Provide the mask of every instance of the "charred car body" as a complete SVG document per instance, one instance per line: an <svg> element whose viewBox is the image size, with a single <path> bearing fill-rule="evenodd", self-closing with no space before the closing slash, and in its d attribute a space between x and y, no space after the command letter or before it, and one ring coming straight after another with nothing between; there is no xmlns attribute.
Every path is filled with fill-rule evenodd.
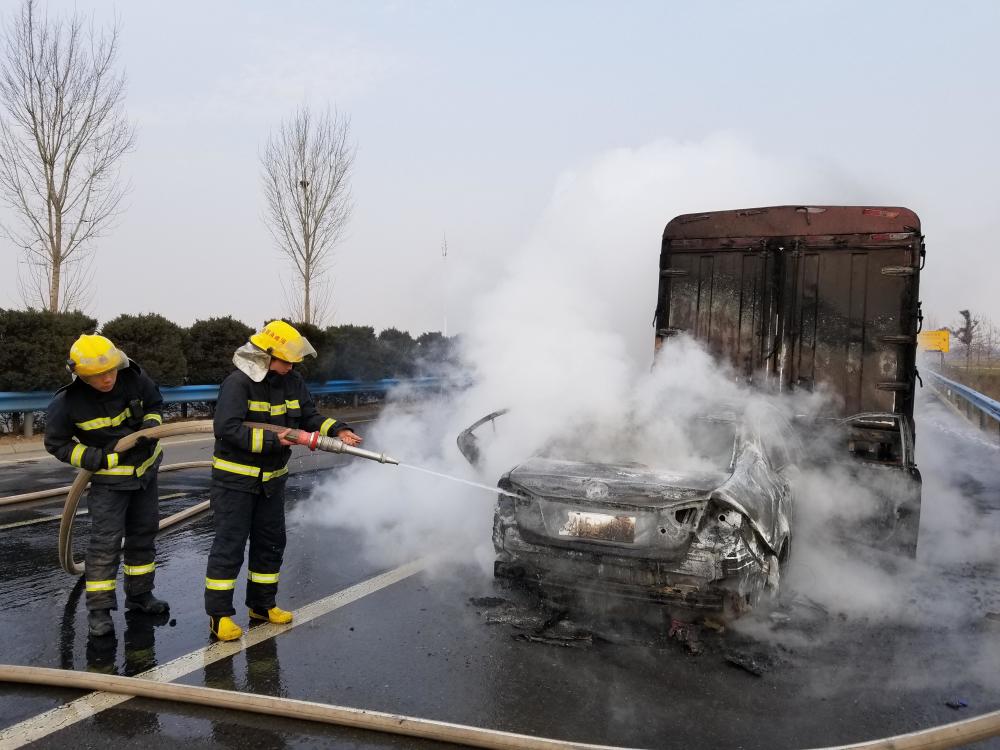
<svg viewBox="0 0 1000 750"><path fill-rule="evenodd" d="M734 413L708 415L694 420L688 434L695 465L673 470L630 464L592 463L535 456L509 470L498 482L501 490L494 516L495 575L539 583L549 588L591 591L678 605L690 610L741 612L778 587L780 565L788 558L791 541L792 498L788 473L795 471L794 448L783 443L789 427L777 413L755 416L753 429ZM462 433L458 445L473 464L478 458L474 429L500 415L494 412Z"/></svg>

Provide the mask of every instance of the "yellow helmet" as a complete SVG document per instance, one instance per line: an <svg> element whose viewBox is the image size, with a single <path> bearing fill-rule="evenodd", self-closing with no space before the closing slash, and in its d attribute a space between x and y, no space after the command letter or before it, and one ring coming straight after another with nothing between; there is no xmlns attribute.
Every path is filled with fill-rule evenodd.
<svg viewBox="0 0 1000 750"><path fill-rule="evenodd" d="M83 334L71 346L67 367L73 375L86 377L101 374L114 369L122 369L128 366L128 357L104 336Z"/></svg>
<svg viewBox="0 0 1000 750"><path fill-rule="evenodd" d="M303 336L291 325L281 320L269 322L260 332L250 336L250 342L274 357L292 363L299 363L307 356L316 356L316 352L307 339Z"/></svg>

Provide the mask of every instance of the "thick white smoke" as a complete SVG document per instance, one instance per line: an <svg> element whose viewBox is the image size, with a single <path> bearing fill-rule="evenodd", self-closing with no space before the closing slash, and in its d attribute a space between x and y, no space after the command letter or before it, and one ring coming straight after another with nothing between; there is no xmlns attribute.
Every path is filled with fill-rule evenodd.
<svg viewBox="0 0 1000 750"><path fill-rule="evenodd" d="M664 224L675 215L692 211L793 203L865 203L844 178L807 165L762 154L732 135L720 135L695 144L660 141L639 148L614 150L563 175L529 243L512 252L504 270L477 300L463 331L466 358L474 386L413 409L404 398L389 404L366 436L366 446L392 454L404 462L490 485L517 462L556 442L567 450L565 458L633 460L660 466L685 459L685 429L689 415L734 403L746 409L751 400L727 370L685 338L670 342L653 371L653 312L657 287L659 242ZM378 564L391 565L427 553L451 552L461 560L478 559L485 574L492 568L491 528L494 494L403 468L391 468L360 461L339 472L298 510L315 522L348 527L364 537L367 553ZM835 609L850 612L902 611L913 591L900 588L895 573L875 573L833 544L821 547L801 538L788 582ZM804 527L821 531L828 517L853 517L868 512L870 497L837 472L809 472L801 479ZM481 430L484 463L477 473L462 458L454 442L459 432L478 418L503 407L511 412ZM821 394L783 405L786 413L816 413L823 399ZM925 505L925 521L939 516ZM948 549L955 537L946 534L942 544Z"/></svg>
<svg viewBox="0 0 1000 750"><path fill-rule="evenodd" d="M733 135L717 135L697 144L662 140L639 148L616 149L562 175L531 239L523 248L512 248L504 270L473 304L474 313L464 327L465 356L476 385L442 402L423 406L417 416L391 405L367 435L367 444L395 455L405 462L493 484L502 471L556 439L575 434L595 441L619 439L635 414L630 409L637 384L651 366L653 345L652 315L657 287L659 239L666 222L678 213L731 206L774 204L849 197L824 191L832 177L760 153ZM372 556L387 563L451 545L478 547L481 558L489 559L492 495L404 469L392 469L359 463L338 474L307 508L320 522L350 526L366 536ZM498 438L485 455L484 473L476 476L457 451L454 437L474 420L501 407L511 410L498 424ZM702 357L680 380L709 389L714 365Z"/></svg>

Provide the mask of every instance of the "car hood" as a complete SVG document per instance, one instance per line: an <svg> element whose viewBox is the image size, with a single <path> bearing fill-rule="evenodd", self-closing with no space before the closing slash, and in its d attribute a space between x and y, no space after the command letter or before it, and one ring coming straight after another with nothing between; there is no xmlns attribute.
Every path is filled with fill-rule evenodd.
<svg viewBox="0 0 1000 750"><path fill-rule="evenodd" d="M732 473L726 470L701 472L689 471L679 472L629 464L610 464L582 462L535 457L516 466L505 476L512 488L536 496L582 501L591 500L600 504L648 506L662 506L704 497L725 483Z"/></svg>

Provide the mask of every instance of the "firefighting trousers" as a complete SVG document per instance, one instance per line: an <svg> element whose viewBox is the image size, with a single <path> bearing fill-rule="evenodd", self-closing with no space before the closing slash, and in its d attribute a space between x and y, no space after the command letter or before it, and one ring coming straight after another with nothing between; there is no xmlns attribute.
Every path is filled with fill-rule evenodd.
<svg viewBox="0 0 1000 750"><path fill-rule="evenodd" d="M213 512L215 534L207 565L205 597L206 613L211 617L234 616L233 596L236 580L243 563L246 544L249 537L249 559L245 602L248 607L262 613L275 606L278 580L286 539L283 490L267 496L263 493L248 493L213 484L211 491L211 508Z"/></svg>
<svg viewBox="0 0 1000 750"><path fill-rule="evenodd" d="M139 489L119 490L104 484L92 484L88 496L88 506L91 523L90 539L85 558L86 597L88 610L117 609L116 582L120 558L124 556L124 589L127 598L153 590L154 580L155 537L158 529L158 482L155 474Z"/></svg>

